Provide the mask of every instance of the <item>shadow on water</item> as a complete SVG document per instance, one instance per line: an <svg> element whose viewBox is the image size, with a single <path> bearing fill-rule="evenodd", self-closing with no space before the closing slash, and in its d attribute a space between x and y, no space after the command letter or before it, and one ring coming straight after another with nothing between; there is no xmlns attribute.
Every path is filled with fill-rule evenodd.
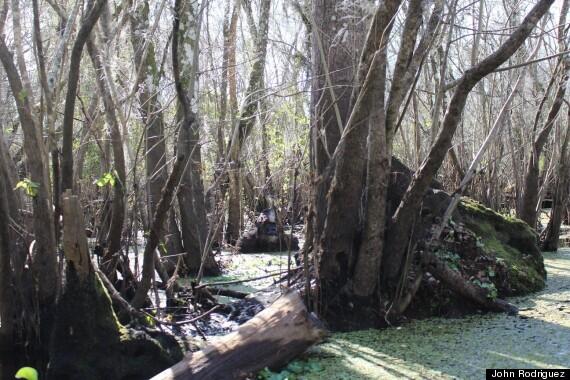
<svg viewBox="0 0 570 380"><path fill-rule="evenodd" d="M471 319L441 321L433 320L413 326L405 326L400 330L394 329L381 331L374 330L342 335L336 334L333 339L316 350L309 356L319 361L325 371L306 377L310 379L328 378L333 379L425 378L435 379L448 378L471 379L484 379L486 368L567 368L570 364L570 351L566 343L570 338L570 328L532 318L526 319L515 317L477 316L478 322Z"/></svg>
<svg viewBox="0 0 570 380"><path fill-rule="evenodd" d="M381 330L370 330L333 334L329 341L315 348L307 354L306 360L319 363L323 371L307 374L306 379L445 379L485 379L485 368L570 368L570 258L570 249L564 249L557 253L544 254L549 278L547 286L543 291L530 295L511 299L521 310L519 316L510 316L502 314L478 314L459 319L435 318L411 322L400 327Z"/></svg>

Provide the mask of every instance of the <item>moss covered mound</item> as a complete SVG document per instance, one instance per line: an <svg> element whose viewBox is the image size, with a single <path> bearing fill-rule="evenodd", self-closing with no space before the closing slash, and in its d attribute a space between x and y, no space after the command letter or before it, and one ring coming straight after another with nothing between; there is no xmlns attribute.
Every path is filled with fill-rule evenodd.
<svg viewBox="0 0 570 380"><path fill-rule="evenodd" d="M525 294L543 289L545 285L546 273L542 255L537 244L537 235L526 223L518 219L500 214L469 198L463 197L458 208L458 214L453 220L463 223L465 227L473 232L480 238L483 251L488 255L504 261L507 271L509 287L508 296Z"/></svg>

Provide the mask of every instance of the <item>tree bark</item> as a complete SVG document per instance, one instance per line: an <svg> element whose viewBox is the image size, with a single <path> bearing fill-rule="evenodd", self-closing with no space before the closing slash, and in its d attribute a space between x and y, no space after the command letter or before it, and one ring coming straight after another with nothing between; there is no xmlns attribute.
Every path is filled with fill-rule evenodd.
<svg viewBox="0 0 570 380"><path fill-rule="evenodd" d="M144 79L140 84L138 93L139 111L145 124L145 158L148 193L147 191L148 221L152 218L161 195L161 191L167 179L166 154L166 148L162 107L158 99L160 76L156 61L154 44L144 34L149 28L149 2L145 0L137 4L135 11L130 15L131 29L131 42L133 49L136 67L140 67L141 75ZM147 50L145 61L142 62L145 45Z"/></svg>
<svg viewBox="0 0 570 380"><path fill-rule="evenodd" d="M172 172L169 177L162 190L162 193L153 215L152 221L144 251L142 278L138 286L134 297L131 303L134 308L139 308L144 304L154 276L155 264L155 250L157 249L165 222L174 197L177 185L185 169L185 165L186 161L183 156L179 156L173 167Z"/></svg>
<svg viewBox="0 0 570 380"><path fill-rule="evenodd" d="M23 87L30 102L30 104L35 104L33 91L25 59L24 52L22 29L20 6L20 0L12 0L12 13L13 29L14 43L17 67L19 69Z"/></svg>
<svg viewBox="0 0 570 380"><path fill-rule="evenodd" d="M145 135L145 148L146 186L147 221L151 222L161 195L162 190L167 180L166 139L164 133L164 119L161 104L159 98L159 87L161 76L156 60L154 43L147 38L146 33L150 28L149 21L149 2L145 0L137 4L135 11L130 14L131 34L131 39L137 71L137 75L145 79L140 83L138 92L139 110L145 125L144 131ZM170 256L183 252L174 245L166 245L167 249L165 253ZM176 264L175 260L167 259L171 273ZM164 232L158 239L164 239Z"/></svg>
<svg viewBox="0 0 570 380"><path fill-rule="evenodd" d="M243 145L253 128L259 104L260 91L263 83L267 50L269 20L271 5L271 0L262 1L260 11L259 24L253 33L255 42L255 59L249 76L248 83L242 107L239 113L238 120L234 126L232 137L229 147L229 179L228 224L226 228L226 241L231 243L236 241L240 236L242 224L241 191L242 190L241 155L243 149Z"/></svg>
<svg viewBox="0 0 570 380"><path fill-rule="evenodd" d="M49 326L52 314L50 310L53 305L58 285L56 258L55 229L53 222L51 200L50 185L47 166L47 154L41 133L41 130L33 116L29 98L25 95L25 91L10 52L5 44L4 39L0 38L0 60L6 72L17 107L20 121L24 134L24 149L31 178L38 186L36 195L32 199L34 214L34 229L36 244L36 253L32 266L33 273L37 280L42 285L38 291L40 305L44 309L42 314Z"/></svg>
<svg viewBox="0 0 570 380"><path fill-rule="evenodd" d="M350 115L351 89L354 83L356 71L354 68L358 63L365 32L365 24L355 22L359 17L351 17L344 35L340 38L335 38L336 33L346 21L343 17L342 11L337 2L322 0L312 1L312 8L310 18L311 24L316 24L311 27L312 51L311 61L312 65L311 118L311 127L310 134L312 155L311 160L311 170L315 188L311 203L310 219L312 240L307 239L306 243L317 248L324 227L327 204L326 196L329 190L331 182L331 175L325 175L325 171L339 142L343 128Z"/></svg>
<svg viewBox="0 0 570 380"><path fill-rule="evenodd" d="M193 4L187 4L177 0L175 4L175 11L172 50L172 57L176 91L179 104L179 115L181 119L181 125L178 140L177 153L179 157L183 156L188 169L183 173L178 194L178 201L180 208L182 237L186 253L185 260L189 270L194 273L198 273L202 260L202 255L207 244L207 223L202 175L202 163L200 139L200 124L196 114L196 92L197 88L196 77L198 69L198 51L201 20L201 10L193 8ZM219 267L209 252L205 257L205 271L209 274L219 274Z"/></svg>
<svg viewBox="0 0 570 380"><path fill-rule="evenodd" d="M565 55L560 57L557 67L560 71L560 78L553 102L543 126L536 137L533 143L525 173L523 192L518 217L529 224L532 228L536 228L537 222L537 206L539 198L539 179L540 171L539 164L542 151L545 145L563 104L570 73L570 57ZM558 34L559 49L561 52L566 50L568 46L565 30L566 17L569 9L570 1L564 0L562 7L559 21ZM544 103L545 98L540 105L535 119L534 132L540 117L540 113ZM558 73L555 71L548 87L549 89Z"/></svg>
<svg viewBox="0 0 570 380"><path fill-rule="evenodd" d="M66 284L57 306L55 324L49 345L50 361L46 379L50 380L75 378L88 380L105 379L146 378L166 367L173 364L172 356L182 356L175 346L173 351L169 352L158 344L157 340L151 339L142 331L132 332L120 324L113 310L111 300L100 278L92 264L84 231L83 216L78 197L73 195L69 191L63 195L64 252L66 260ZM137 358L133 362L133 352Z"/></svg>
<svg viewBox="0 0 570 380"><path fill-rule="evenodd" d="M68 85L66 97L65 101L64 116L62 127L63 132L62 155L61 165L62 181L62 190L73 189L73 130L75 103L79 81L81 59L84 46L88 40L92 30L98 20L100 15L107 0L97 0L90 8L89 12L85 17L74 43L72 50L68 77L67 81Z"/></svg>
<svg viewBox="0 0 570 380"><path fill-rule="evenodd" d="M563 103L570 72L570 58L566 57L565 60L562 76L559 83L557 91L554 97L554 101L549 111L545 124L533 144L525 174L523 193L521 203L521 211L518 217L534 228L536 228L537 220L537 207L539 196L539 184L540 170L539 166L541 154L556 120Z"/></svg>
<svg viewBox="0 0 570 380"><path fill-rule="evenodd" d="M125 217L125 198L127 181L125 159L123 148L123 139L121 135L119 124L116 114L116 105L113 101L106 82L112 79L104 76L104 70L99 51L93 39L91 37L87 42L88 51L95 71L99 73L96 77L97 87L104 106L106 119L108 125L110 138L114 161L114 172L110 174L115 177L115 184L113 187L113 195L111 220L107 237L107 247L104 256L106 263L104 270L108 275L114 271L118 260L115 254L121 250L121 242Z"/></svg>
<svg viewBox="0 0 570 380"><path fill-rule="evenodd" d="M10 182L10 177L6 175L4 160L0 156L0 218L3 222L0 225L0 347L5 348L14 347L14 335L16 316L14 312L14 293L11 261L11 256L17 252L12 253L13 244L11 244L10 223L11 213L9 203L10 196L8 192L12 192L13 186Z"/></svg>
<svg viewBox="0 0 570 380"><path fill-rule="evenodd" d="M554 184L554 188L553 203L550 218L547 226L541 237L541 249L545 251L556 251L558 248L562 222L564 214L568 204L568 191L570 187L570 156L568 153L568 146L570 142L570 121L567 121L567 127L564 140L561 147L560 154L560 162L557 170L558 172ZM570 109L568 115L570 119Z"/></svg>
<svg viewBox="0 0 570 380"><path fill-rule="evenodd" d="M351 277L357 257L357 244L356 237L361 225L360 211L366 163L366 140L371 116L373 122L382 122L374 116L373 109L377 107L376 98L384 91L383 80L385 76L385 51L391 29L391 21L399 8L400 0L382 2L374 16L361 57L358 70L357 85L354 93L357 94L350 116L343 130L342 136L336 148L328 170L335 170L327 197L326 219L319 244L321 289L325 300L334 298ZM374 137L374 143L380 143L383 138L381 132ZM378 187L390 173L385 173L385 177L379 179ZM371 128L383 128L384 126L371 125ZM364 295L371 290L362 288ZM377 152L386 148L379 146ZM381 236L381 231L376 231L377 235ZM379 170L387 165L383 164ZM378 158L383 162L384 158ZM362 262L361 267L366 264Z"/></svg>

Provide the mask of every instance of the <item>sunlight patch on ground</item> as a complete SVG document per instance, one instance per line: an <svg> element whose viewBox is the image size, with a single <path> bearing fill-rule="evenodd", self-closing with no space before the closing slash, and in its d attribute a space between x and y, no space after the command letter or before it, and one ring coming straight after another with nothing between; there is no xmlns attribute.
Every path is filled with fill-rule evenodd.
<svg viewBox="0 0 570 380"><path fill-rule="evenodd" d="M485 368L570 368L570 249L563 249L557 254L545 253L545 262L548 273L547 287L539 293L511 299L521 310L520 315L515 317L499 314L472 315L461 319L434 318L410 323L397 328L333 334L329 341L314 348L307 354L306 360L319 362L323 371L304 375L307 380L328 379L481 379L485 379Z"/></svg>

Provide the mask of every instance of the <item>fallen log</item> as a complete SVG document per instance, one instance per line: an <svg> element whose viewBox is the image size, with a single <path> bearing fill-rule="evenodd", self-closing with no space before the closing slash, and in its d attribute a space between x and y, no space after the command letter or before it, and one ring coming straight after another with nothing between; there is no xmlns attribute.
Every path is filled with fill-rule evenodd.
<svg viewBox="0 0 570 380"><path fill-rule="evenodd" d="M200 351L188 354L184 359L172 367L155 376L150 380L172 380L191 379L195 380L206 379L210 380L221 379L227 380L242 379L266 367L275 368L282 366L314 344L320 341L325 335L325 330L320 322L308 312L299 294L295 292L291 292L281 297L270 306L240 327L237 331L215 341Z"/></svg>

